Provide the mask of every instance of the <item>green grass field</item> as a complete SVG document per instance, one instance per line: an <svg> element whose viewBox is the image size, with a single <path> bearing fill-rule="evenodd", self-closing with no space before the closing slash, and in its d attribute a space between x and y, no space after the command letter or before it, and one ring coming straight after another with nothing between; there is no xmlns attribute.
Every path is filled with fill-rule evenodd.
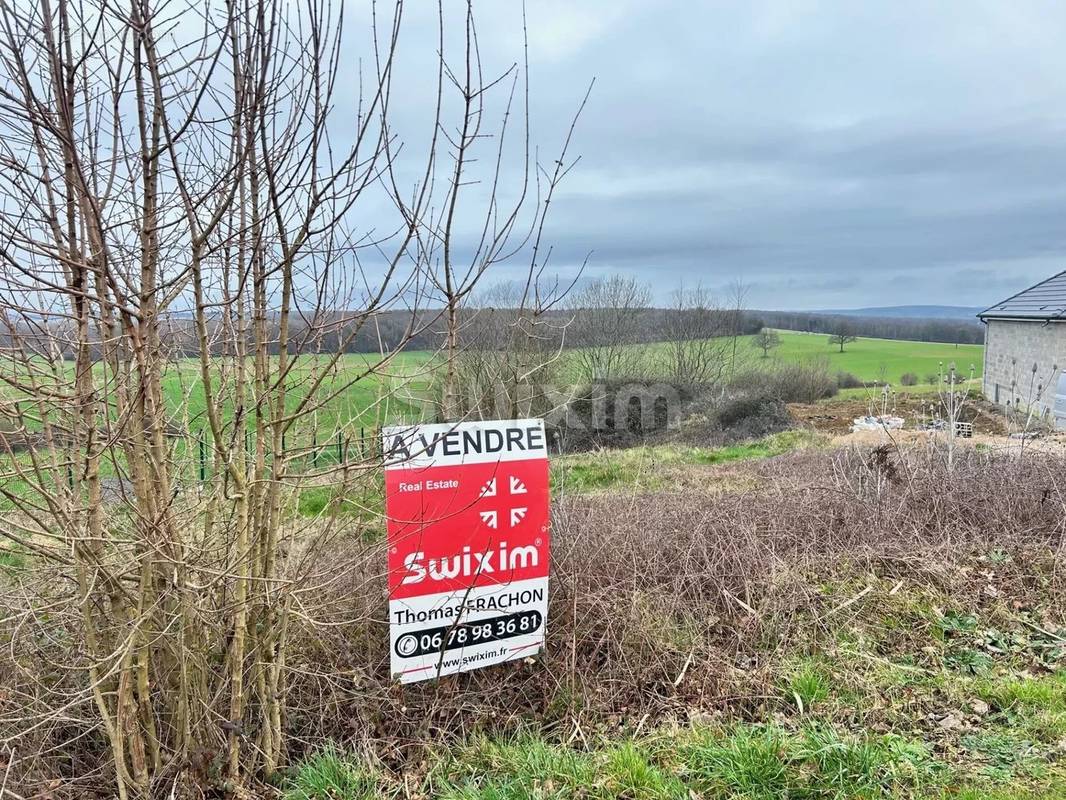
<svg viewBox="0 0 1066 800"><path fill-rule="evenodd" d="M377 365L378 358L369 355L351 354L342 357L334 374L320 386L317 393L322 405L314 422L320 430L330 430L340 426L364 426L371 427L395 420L419 419L421 406L432 381L430 354L421 352L400 353L377 374L364 375L369 367ZM170 411L176 418L183 417L189 430L195 431L205 427L205 397L198 360L188 359L169 366L164 379L164 389ZM290 372L287 409L293 411L310 390L313 373L317 372L312 358L302 356ZM226 407L223 415L228 418L233 409Z"/></svg>
<svg viewBox="0 0 1066 800"><path fill-rule="evenodd" d="M982 345L957 345L866 338L847 344L843 353L829 343L826 335L779 331L781 343L766 359L752 344L753 337L742 337L737 344L737 369L757 368L783 362L822 360L832 372L848 372L864 382L887 381L898 387L903 373L915 373L922 385L929 385L929 379L953 362L962 376L968 376L972 365L975 377L980 377L983 360ZM303 421L302 426L329 432L339 427L374 427L398 420L411 421L424 420L432 391L434 355L424 350L401 353L380 373L362 377L369 365L377 362L376 356L353 354L342 356L335 374L317 391L323 405L314 419ZM164 379L164 389L174 427L195 433L206 428L204 392L197 359L184 359L168 364ZM289 378L290 394L288 406L291 411L310 389L311 357L301 357ZM644 357L641 369L649 375L665 373L665 344L641 345ZM580 381L572 365L573 353L564 353L558 372L564 381ZM223 409L224 419L232 415L232 407ZM328 397L336 389L336 397Z"/></svg>
<svg viewBox="0 0 1066 800"><path fill-rule="evenodd" d="M781 346L772 351L770 358L782 361L825 359L831 370L848 372L865 381L885 380L899 386L901 376L908 372L916 374L921 382L926 383L927 378L954 363L960 375L968 377L972 365L975 377L981 377L983 362L983 345L960 345L866 338L847 344L842 354L837 347L829 344L827 335L780 331ZM763 361L760 351L754 350L750 339L746 339L743 346L757 363Z"/></svg>
<svg viewBox="0 0 1066 800"><path fill-rule="evenodd" d="M808 361L823 361L832 373L846 372L865 382L888 382L898 388L903 374L912 373L917 376L921 385L930 386L930 378L954 363L960 376L968 379L972 365L975 377L980 377L983 364L983 345L959 345L861 337L845 346L844 352L839 352L839 346L830 345L828 335L778 330L781 344L766 357L754 345L754 336L739 337L737 344L736 370L767 367L777 363ZM655 343L638 346L644 351L640 369L648 375L665 374L668 367L667 344ZM577 380L576 369L566 359L573 359L572 353L566 353L560 366L560 372L565 378Z"/></svg>
<svg viewBox="0 0 1066 800"><path fill-rule="evenodd" d="M379 427L394 421L420 421L429 410L425 401L432 395L432 354L423 352L399 353L389 364L366 376L367 369L381 360L371 355L353 354L342 356L334 372L315 393L320 408L300 419L287 435L286 452L311 468L330 466L357 451L365 453L373 449ZM164 369L163 390L167 407L169 428L177 433L172 440L172 469L186 481L197 480L200 474L211 475L214 467L209 444L201 450L200 440L209 441L205 393L198 359L190 358L169 362ZM0 474L7 490L15 494L35 493L39 477L32 474L30 455L17 451L14 456L2 455ZM290 372L286 407L291 413L310 390L315 369L313 357L301 357ZM30 398L21 399L24 425L30 432L42 429L38 408ZM112 479L124 461L119 450L101 462L102 477ZM232 423L234 411L228 400L221 411L224 426ZM56 475L48 475L42 480L49 485L64 481L63 469ZM103 368L98 364L94 369L98 383L106 380ZM29 470L30 478L24 481L16 472L19 467ZM10 500L1 498L0 511L10 508ZM68 361L65 366L72 380L73 364ZM15 397L9 390L0 400Z"/></svg>
<svg viewBox="0 0 1066 800"><path fill-rule="evenodd" d="M398 353L386 366L378 366L380 359L373 355L353 354L342 356L333 372L319 386L316 392L317 408L312 419L302 421L302 425L329 431L341 426L360 426L373 427L390 421L419 419L433 380L432 355L425 352ZM171 428L197 434L207 428L205 392L198 359L188 358L170 362L164 368L162 386ZM286 408L292 413L312 388L312 382L319 371L315 356L301 356L289 372ZM38 410L28 396L22 399L26 427L31 430L40 429ZM222 410L223 423L229 422L233 414L232 398L227 395ZM107 378L101 364L94 366L95 381L102 385ZM221 371L223 362L219 361L214 377L214 390L218 391ZM73 364L67 361L65 381L73 381ZM15 395L10 389L0 390L0 399L15 399ZM246 403L254 405L253 388L249 383Z"/></svg>
<svg viewBox="0 0 1066 800"><path fill-rule="evenodd" d="M420 350L398 354L387 367L365 376L368 366L378 364L376 356L356 354L342 356L332 377L318 389L317 397L321 407L289 433L287 451L301 452L315 467L341 459L344 446L370 447L379 426L398 421L415 422L432 417L434 354ZM780 330L781 345L766 358L752 345L753 337L742 337L737 344L737 371L799 361L821 361L833 373L848 372L864 382L887 381L899 388L903 373L914 373L921 383L908 391L931 391L935 388L929 379L954 362L961 375L968 376L972 365L975 376L980 377L983 347L976 345L956 345L866 338L847 344L843 353L828 343L828 336ZM204 392L197 359L184 359L168 364L164 379L164 389L173 430L189 432L175 442L174 461L191 475L200 471L197 440L207 427ZM289 408L291 412L311 388L312 357L301 357L290 376ZM640 345L644 358L642 370L648 375L665 374L665 344ZM559 372L563 381L577 381L571 353L564 353ZM226 423L232 418L233 409L229 405L222 410ZM845 396L870 390L858 389L842 392Z"/></svg>

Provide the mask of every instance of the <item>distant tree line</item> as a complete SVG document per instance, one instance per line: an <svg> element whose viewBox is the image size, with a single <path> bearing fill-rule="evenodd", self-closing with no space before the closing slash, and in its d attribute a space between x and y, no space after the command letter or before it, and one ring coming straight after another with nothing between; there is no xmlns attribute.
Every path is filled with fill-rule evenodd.
<svg viewBox="0 0 1066 800"><path fill-rule="evenodd" d="M768 327L804 332L834 335L838 333L842 323L846 323L849 333L859 336L889 339L966 344L982 344L984 340L984 327L979 321L943 319L874 317L777 311L750 312L750 316L759 318Z"/></svg>
<svg viewBox="0 0 1066 800"><path fill-rule="evenodd" d="M760 334L765 327L836 336L845 326L849 335L892 339L981 345L985 338L982 324L963 320L870 317L794 312L746 310L725 300L717 301L704 288L679 289L671 294L668 307L653 307L647 285L618 276L591 282L567 298L567 304L540 313L539 318L552 332L553 347L591 349L586 357L589 374L623 374L627 372L628 346L652 343L673 343L670 355L679 374L693 372L693 365L722 361L682 343ZM422 311L387 310L367 315L365 311L337 311L289 322L289 353L379 353L397 350L439 350L446 346L447 325L441 309L428 308ZM161 335L173 356L190 357L199 355L200 342L192 316L174 313L161 323ZM56 336L72 326L69 320L60 315L18 325L22 347L70 340L68 336ZM488 297L479 304L462 310L459 328L483 331L485 320L507 318L507 303L490 303ZM277 355L280 337L277 318L267 318L267 353ZM506 338L480 335L462 337L480 350L504 345ZM223 355L233 341L210 327L208 338L213 354ZM13 330L0 330L0 347L9 347L13 339Z"/></svg>
<svg viewBox="0 0 1066 800"><path fill-rule="evenodd" d="M593 373L602 367L612 374L627 356L624 347L636 344L703 340L727 336L756 334L764 326L761 320L744 311L712 306L700 289L679 291L670 308L657 308L642 304L592 305L555 309L539 314L544 323L550 323L555 347L567 348L598 348L589 366ZM310 320L289 320L289 353L379 353L397 350L441 350L446 344L446 323L439 308L415 313L391 309L370 315L357 311L320 314ZM32 350L35 342L42 348L70 340L70 321L57 317L51 321L43 318L33 326L20 323L16 331L0 329L0 348L10 348L16 334L21 346ZM193 319L184 315L172 315L161 324L161 336L173 358L199 356L200 342ZM520 309L486 305L461 310L460 330L482 330L490 318L494 327L499 319L509 319L508 311L520 316ZM234 342L222 334L220 322L209 326L208 339L213 355L226 355ZM277 356L280 337L277 318L267 318L266 327L267 353ZM508 339L477 335L462 338L481 350L507 346ZM681 346L672 354L676 361L700 357ZM93 334L92 358L99 358L99 340ZM73 351L62 354L73 359Z"/></svg>

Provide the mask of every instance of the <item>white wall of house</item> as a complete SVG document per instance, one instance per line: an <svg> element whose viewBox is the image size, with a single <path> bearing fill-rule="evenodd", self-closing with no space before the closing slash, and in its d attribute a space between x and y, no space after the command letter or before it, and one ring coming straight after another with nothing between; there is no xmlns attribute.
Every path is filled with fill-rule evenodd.
<svg viewBox="0 0 1066 800"><path fill-rule="evenodd" d="M986 398L995 403L1026 409L1033 405L1035 411L1042 415L1049 412L1053 404L1055 389L1060 374L1066 367L1066 322L993 320L987 322L983 382L983 390Z"/></svg>

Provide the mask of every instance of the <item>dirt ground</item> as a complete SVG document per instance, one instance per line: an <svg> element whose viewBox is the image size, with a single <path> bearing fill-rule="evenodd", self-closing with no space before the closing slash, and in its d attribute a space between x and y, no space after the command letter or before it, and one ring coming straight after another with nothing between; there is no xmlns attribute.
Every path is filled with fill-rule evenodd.
<svg viewBox="0 0 1066 800"><path fill-rule="evenodd" d="M879 397L877 402L858 398L838 398L815 404L791 404L787 407L794 419L800 424L831 435L835 446L855 444L872 446L886 442L891 438L898 443L918 443L928 441L930 436L939 435L921 429L922 422L936 415L940 401L936 396L899 394L883 406ZM973 438L957 440L965 445L1002 449L1032 450L1066 455L1066 433L1041 432L1034 438L1023 440L1009 437L1011 427L1003 412L982 401L969 401L963 411L963 419L973 422ZM904 429L889 432L876 430L853 432L851 427L855 418L871 414L877 415L883 413L905 419ZM941 407L940 416L944 415Z"/></svg>
<svg viewBox="0 0 1066 800"><path fill-rule="evenodd" d="M972 438L956 440L964 447L982 447L1003 452L1044 452L1060 456L1066 456L1066 434L1061 433L1045 434L1033 439L1025 440L1012 439L1003 434L975 433ZM914 445L929 442L931 436L941 436L945 435L913 429L906 429L889 432L871 430L838 434L832 438L832 445L837 447L851 445L875 446L892 441L898 444Z"/></svg>
<svg viewBox="0 0 1066 800"><path fill-rule="evenodd" d="M885 403L878 392L873 398L834 398L814 404L789 404L788 408L793 417L799 422L826 433L839 434L849 433L854 419L861 416L885 414L898 416L906 420L905 429L916 430L923 420L945 415L940 398L936 395L896 393ZM973 422L975 434L1005 435L1007 431L1006 419L1000 411L982 401L967 402L962 415L963 420Z"/></svg>

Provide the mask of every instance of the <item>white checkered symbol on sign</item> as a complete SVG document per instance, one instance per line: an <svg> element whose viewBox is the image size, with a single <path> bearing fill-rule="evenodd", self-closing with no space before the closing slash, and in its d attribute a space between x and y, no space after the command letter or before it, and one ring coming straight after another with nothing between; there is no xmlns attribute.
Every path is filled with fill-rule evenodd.
<svg viewBox="0 0 1066 800"><path fill-rule="evenodd" d="M528 507L510 507L509 512L509 526L513 528L528 514ZM490 528L497 529L499 522L499 515L497 510L479 511L480 519ZM526 494L528 491L524 483L518 477L511 475L508 481L509 494L513 495ZM479 498L493 497L497 496L497 477L489 479L480 491Z"/></svg>

